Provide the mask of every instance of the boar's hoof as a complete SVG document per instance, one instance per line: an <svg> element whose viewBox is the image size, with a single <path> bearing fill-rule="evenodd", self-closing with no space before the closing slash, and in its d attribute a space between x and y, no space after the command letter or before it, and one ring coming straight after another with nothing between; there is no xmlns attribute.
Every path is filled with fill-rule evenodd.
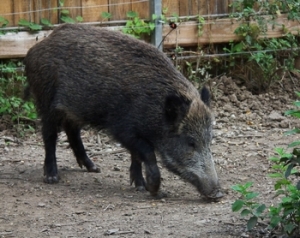
<svg viewBox="0 0 300 238"><path fill-rule="evenodd" d="M88 172L100 173L101 171L99 167L98 169L95 165L91 166L93 167L87 168Z"/></svg>
<svg viewBox="0 0 300 238"><path fill-rule="evenodd" d="M55 176L45 176L44 178L44 182L50 184L58 183L59 179L57 175Z"/></svg>
<svg viewBox="0 0 300 238"><path fill-rule="evenodd" d="M138 186L134 189L137 191L142 192L146 191L146 190L145 186Z"/></svg>

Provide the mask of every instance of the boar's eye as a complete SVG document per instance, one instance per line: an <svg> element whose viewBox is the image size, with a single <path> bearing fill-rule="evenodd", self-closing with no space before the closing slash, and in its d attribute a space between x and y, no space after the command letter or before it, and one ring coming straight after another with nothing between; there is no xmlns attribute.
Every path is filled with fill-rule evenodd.
<svg viewBox="0 0 300 238"><path fill-rule="evenodd" d="M193 149L197 148L196 147L196 143L194 139L193 138L189 138L187 142L188 142L188 146L192 148Z"/></svg>

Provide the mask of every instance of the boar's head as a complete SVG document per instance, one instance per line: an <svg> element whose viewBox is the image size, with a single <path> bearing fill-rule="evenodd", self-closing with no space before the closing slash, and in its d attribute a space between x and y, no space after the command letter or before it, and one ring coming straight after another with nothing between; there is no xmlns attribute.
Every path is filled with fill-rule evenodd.
<svg viewBox="0 0 300 238"><path fill-rule="evenodd" d="M199 94L194 97L188 97L185 95L172 95L167 97L165 103L165 115L166 121L170 126L159 146L158 151L162 158L163 162L168 169L195 186L199 192L209 198L218 199L223 197L220 187L217 174L215 169L214 162L210 147L212 139L213 116L209 107L210 101L210 96L207 89L203 88L199 96Z"/></svg>

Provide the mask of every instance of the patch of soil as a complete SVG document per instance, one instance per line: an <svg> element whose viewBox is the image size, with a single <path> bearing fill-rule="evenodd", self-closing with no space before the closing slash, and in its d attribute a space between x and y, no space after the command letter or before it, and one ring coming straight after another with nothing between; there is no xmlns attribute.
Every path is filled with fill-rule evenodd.
<svg viewBox="0 0 300 238"><path fill-rule="evenodd" d="M221 184L227 194L220 202L208 203L193 187L165 169L159 161L162 177L162 190L168 195L163 199L155 199L146 192L137 192L129 183L129 172L130 158L128 153L117 143L104 134L93 131L82 131L83 140L90 156L101 169L101 174L89 173L77 166L76 161L68 145L65 134L61 133L58 141L57 152L60 180L59 184L51 185L43 183L43 167L44 151L40 133L34 134L25 139L16 138L8 131L2 131L0 135L0 237L102 237L109 235L116 237L256 237L270 237L265 223L261 223L251 232L246 231L246 220L231 211L231 205L238 196L229 188L235 184L254 181L253 190L258 191L260 202L267 204L275 203L273 187L274 181L266 176L271 166L268 158L272 156L275 147L285 146L289 143L298 139L298 135L286 137L282 133L292 127L299 127L299 122L295 119L283 116L283 112L291 108L295 98L294 91L300 90L298 80L287 79L273 86L267 94L253 95L243 87L230 78L223 77L212 82L210 86L214 98L212 105L216 119L212 149Z"/></svg>

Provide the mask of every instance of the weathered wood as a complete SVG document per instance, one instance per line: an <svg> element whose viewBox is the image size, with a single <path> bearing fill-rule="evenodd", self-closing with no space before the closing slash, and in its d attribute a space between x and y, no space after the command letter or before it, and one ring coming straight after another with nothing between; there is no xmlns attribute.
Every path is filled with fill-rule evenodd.
<svg viewBox="0 0 300 238"><path fill-rule="evenodd" d="M1 5L0 16L1 16L7 19L9 22L8 26L13 26L14 24L14 16L10 14L13 13L13 1L9 0L3 0L1 1Z"/></svg>
<svg viewBox="0 0 300 238"><path fill-rule="evenodd" d="M221 43L227 43L235 40L239 40L238 36L234 32L236 28L240 25L240 22L227 18L225 19L221 19L207 20L203 28L203 34L200 36L198 36L198 27L195 21L186 22L179 25L176 30L175 30L166 37L164 43L164 47L167 48L173 47L177 44L181 46L194 46L198 44ZM267 33L260 37L275 38L282 37L284 34L282 27L283 24L286 30L294 34L298 34L300 30L300 24L296 21L288 21L286 15L281 15L276 21L276 27L269 26ZM169 33L170 29L164 26L163 31L163 36L165 36Z"/></svg>
<svg viewBox="0 0 300 238"><path fill-rule="evenodd" d="M84 20L84 22L92 22L103 21L102 17L101 19L101 15L103 12L107 12L109 11L108 4L108 0L82 0L82 8L83 6L82 12L82 16Z"/></svg>
<svg viewBox="0 0 300 238"><path fill-rule="evenodd" d="M163 0L162 3L162 8L168 11L166 11L166 16L171 16L175 14L179 15L179 2L182 1L186 1L184 0Z"/></svg>
<svg viewBox="0 0 300 238"><path fill-rule="evenodd" d="M109 11L112 15L112 20L122 20L127 19L126 16L127 12L132 10L132 8L131 4L128 4L129 0L109 0L109 4L113 4L109 6ZM125 4L120 4L123 3Z"/></svg>
<svg viewBox="0 0 300 238"><path fill-rule="evenodd" d="M69 14L71 18L75 19L78 16L82 16L82 8L80 8L81 6L81 0L65 0L64 4L64 8L65 6L69 11L70 14ZM78 7L79 8L74 8L74 7ZM68 9L68 7L72 7L70 8ZM60 21L61 23L63 22L61 21Z"/></svg>
<svg viewBox="0 0 300 238"><path fill-rule="evenodd" d="M147 19L151 18L149 16L149 10L150 4L149 6L149 1L145 2L139 2L141 3L136 2L132 2L132 11L136 12L138 13L140 18L143 19Z"/></svg>
<svg viewBox="0 0 300 238"><path fill-rule="evenodd" d="M42 18L49 20L52 24L57 24L58 22L58 11L54 9L57 8L57 0L50 0L46 1L42 0L35 0L34 3L34 10L37 11L37 12L34 13L34 22L40 24ZM38 11L36 10L41 10L43 11Z"/></svg>
<svg viewBox="0 0 300 238"><path fill-rule="evenodd" d="M199 44L222 43L227 43L234 40L238 40L238 37L234 34L234 30L238 27L240 23L227 18L228 19L222 19L208 20L204 26L203 33L200 37L198 33L197 23L194 21L186 22L179 24L178 28L167 36L163 44L165 48L174 48L177 42L179 46L196 46ZM0 58L13 58L24 57L31 46L44 39L45 36L49 35L51 31L42 31L40 32L31 34L27 32L11 33L7 33L6 35L0 36ZM277 20L277 25L273 30L271 25L265 37L274 38L283 36L282 25L293 34L297 34L300 30L300 24L296 21L288 21L285 15L281 15ZM163 35L165 36L170 30L169 26L166 23L163 28Z"/></svg>
<svg viewBox="0 0 300 238"><path fill-rule="evenodd" d="M30 12L32 8L32 1L30 0L12 0L13 4L13 9L12 13L16 13L12 16L14 16L13 20L13 24L14 26L18 26L18 23L20 19L25 19L29 21L34 21L33 13L30 13Z"/></svg>

